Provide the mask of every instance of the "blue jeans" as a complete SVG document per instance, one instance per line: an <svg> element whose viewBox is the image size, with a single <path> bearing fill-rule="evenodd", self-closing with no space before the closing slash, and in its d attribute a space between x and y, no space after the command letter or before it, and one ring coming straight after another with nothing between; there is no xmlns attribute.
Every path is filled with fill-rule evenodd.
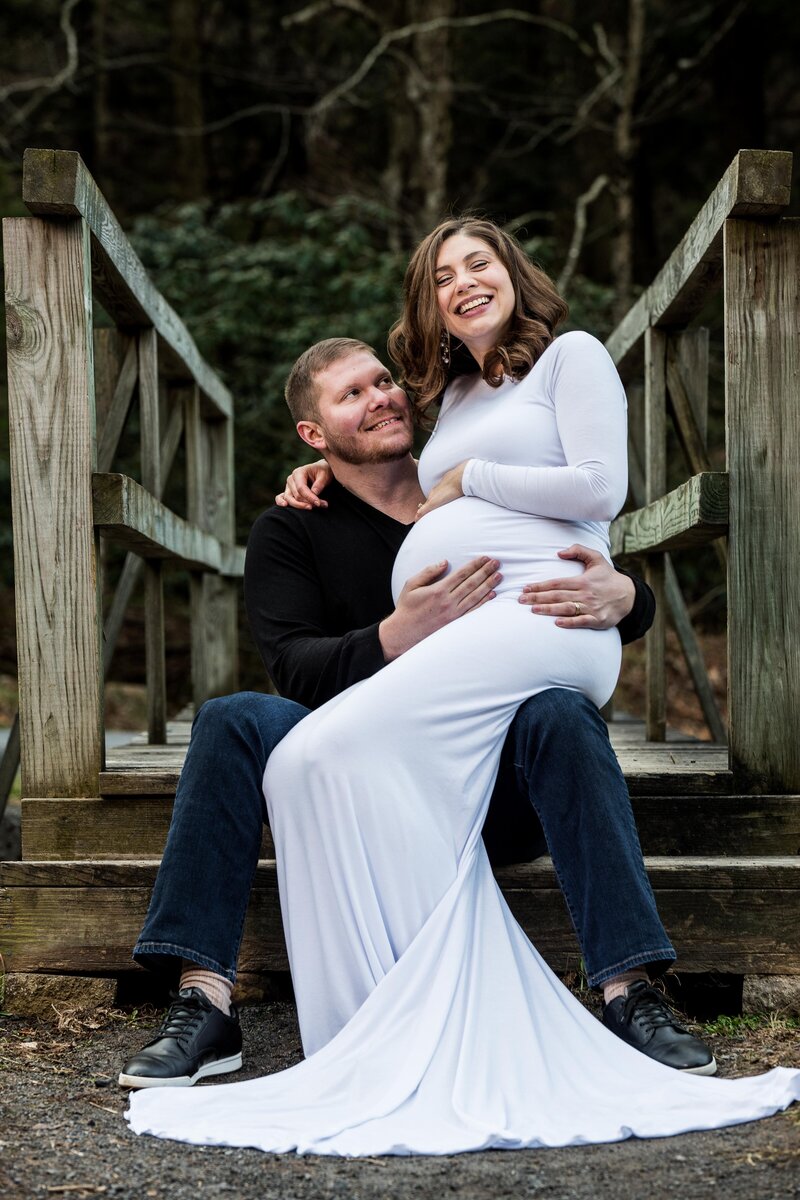
<svg viewBox="0 0 800 1200"><path fill-rule="evenodd" d="M549 850L580 943L589 984L596 987L628 967L646 964L654 974L674 960L675 954L660 920L646 873L626 785L597 707L577 692L552 688L523 703L506 738L498 777L484 828L484 837L493 866L529 860ZM266 814L261 782L270 751L309 710L291 701L259 693L242 693L206 702L198 712L177 791L170 830L145 923L132 955L138 963L152 969L174 969L176 959L186 958L234 981L240 942Z"/></svg>

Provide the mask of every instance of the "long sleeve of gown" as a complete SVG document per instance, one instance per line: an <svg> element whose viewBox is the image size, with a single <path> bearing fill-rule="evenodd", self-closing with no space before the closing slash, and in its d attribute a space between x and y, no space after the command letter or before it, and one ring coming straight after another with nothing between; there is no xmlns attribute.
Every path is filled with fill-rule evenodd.
<svg viewBox="0 0 800 1200"><path fill-rule="evenodd" d="M626 398L619 376L606 348L590 334L575 332L561 335L550 377L550 391L554 402L557 426L567 464L558 466L512 466L475 458L468 460L461 484L465 495L478 497L503 507L539 516L573 520L606 521L612 519L624 504L627 488Z"/></svg>

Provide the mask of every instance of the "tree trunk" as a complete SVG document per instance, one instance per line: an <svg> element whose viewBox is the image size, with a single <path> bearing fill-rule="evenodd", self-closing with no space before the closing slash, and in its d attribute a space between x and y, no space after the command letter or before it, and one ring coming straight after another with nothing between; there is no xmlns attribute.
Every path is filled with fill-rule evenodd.
<svg viewBox="0 0 800 1200"><path fill-rule="evenodd" d="M174 120L177 130L177 160L175 165L174 192L180 200L194 200L203 197L207 190L207 169L204 137L198 132L204 123L199 25L201 12L197 0L170 0L170 54L173 86Z"/></svg>
<svg viewBox="0 0 800 1200"><path fill-rule="evenodd" d="M404 93L407 104L392 105L389 117L389 150L383 180L387 201L398 216L394 239L398 246L402 239L401 226L416 240L428 232L445 214L447 203L447 170L452 139L450 53L450 29L445 27L417 34L409 42L410 55L405 68ZM407 0L395 9L394 27L438 18L451 18L455 11L455 0Z"/></svg>
<svg viewBox="0 0 800 1200"><path fill-rule="evenodd" d="M418 126L418 144L416 150L416 180L421 198L418 213L418 236L424 235L444 216L447 202L447 172L452 136L451 104L452 100L452 80L450 70L450 30L447 26L431 32L417 35L414 40L414 57L425 83L418 86L415 76L408 74L408 95L415 103ZM454 15L454 0L410 0L415 21L437 17L449 18Z"/></svg>
<svg viewBox="0 0 800 1200"><path fill-rule="evenodd" d="M94 0L92 19L92 43L96 69L95 83L92 92L93 116L93 154L92 173L109 201L114 202L107 166L110 160L110 124L109 120L107 56L108 0Z"/></svg>
<svg viewBox="0 0 800 1200"><path fill-rule="evenodd" d="M629 0L627 38L623 75L620 83L618 107L614 133L617 166L614 187L616 202L617 227L612 246L612 273L615 292L614 321L620 320L632 302L634 247L634 162L638 138L634 131L635 106L642 62L645 22L645 0Z"/></svg>

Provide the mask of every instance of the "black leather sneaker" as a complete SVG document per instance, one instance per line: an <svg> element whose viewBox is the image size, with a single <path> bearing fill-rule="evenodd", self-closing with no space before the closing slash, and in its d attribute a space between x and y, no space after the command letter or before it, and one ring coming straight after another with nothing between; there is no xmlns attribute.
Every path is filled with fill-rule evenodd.
<svg viewBox="0 0 800 1200"><path fill-rule="evenodd" d="M188 1087L205 1077L236 1071L242 1067L242 1039L238 1014L233 1008L229 1017L214 1006L201 989L194 987L178 991L155 1039L125 1063L118 1081L121 1086L130 1088L163 1087Z"/></svg>
<svg viewBox="0 0 800 1200"><path fill-rule="evenodd" d="M660 992L643 981L636 981L627 987L627 996L618 997L603 1007L602 1018L604 1025L624 1041L656 1061L684 1072L702 1075L714 1075L718 1067L709 1047L689 1032L677 1019Z"/></svg>

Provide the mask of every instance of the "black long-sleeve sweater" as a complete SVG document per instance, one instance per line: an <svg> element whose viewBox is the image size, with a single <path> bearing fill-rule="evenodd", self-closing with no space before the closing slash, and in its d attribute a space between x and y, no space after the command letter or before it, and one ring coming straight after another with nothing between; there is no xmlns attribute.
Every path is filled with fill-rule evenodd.
<svg viewBox="0 0 800 1200"><path fill-rule="evenodd" d="M412 526L402 524L366 503L334 480L324 490L328 508L310 511L275 507L260 514L248 539L244 584L249 624L265 666L280 695L315 709L352 684L370 676L385 665L377 626L394 608L390 585L393 563L399 547ZM631 575L637 591L633 611L618 625L623 644L641 637L652 623L656 605L651 590L636 576Z"/></svg>

